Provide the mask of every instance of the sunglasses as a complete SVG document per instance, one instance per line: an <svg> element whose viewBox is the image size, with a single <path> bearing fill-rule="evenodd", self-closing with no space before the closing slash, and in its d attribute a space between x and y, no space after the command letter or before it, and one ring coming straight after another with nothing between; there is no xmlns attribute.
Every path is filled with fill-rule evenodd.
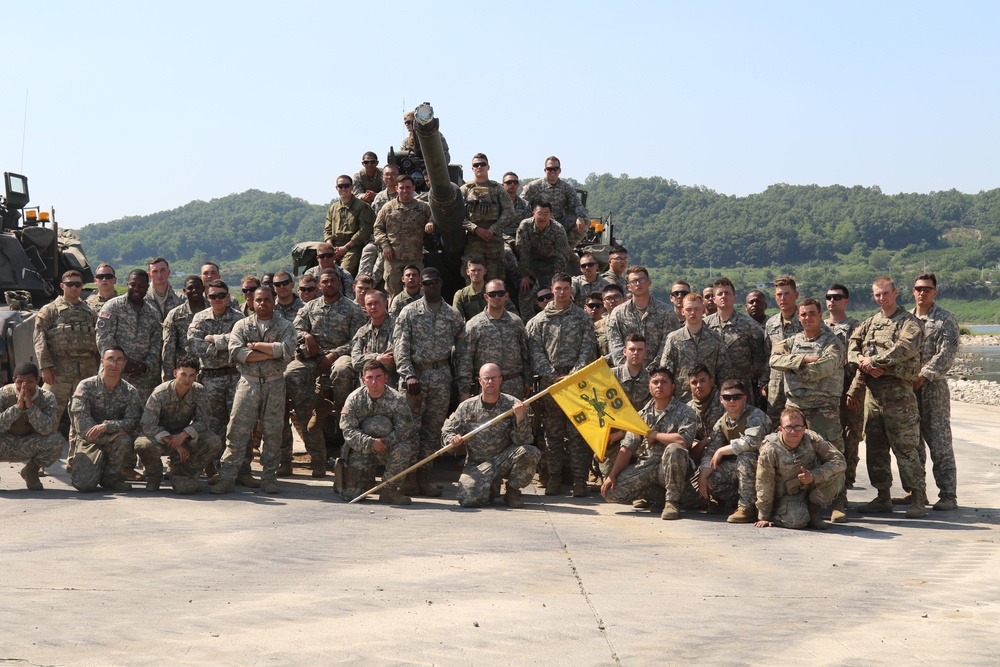
<svg viewBox="0 0 1000 667"><path fill-rule="evenodd" d="M933 291L936 288L929 286L914 286L912 291L924 293L925 292Z"/></svg>
<svg viewBox="0 0 1000 667"><path fill-rule="evenodd" d="M222 300L228 298L229 294L227 293L213 293L208 295L209 300Z"/></svg>
<svg viewBox="0 0 1000 667"><path fill-rule="evenodd" d="M442 282L442 279L438 278L433 279L421 280L421 285L425 286L429 286Z"/></svg>
<svg viewBox="0 0 1000 667"><path fill-rule="evenodd" d="M550 300L554 298L554 294L547 294L545 295L539 295L536 300L540 302Z"/></svg>
<svg viewBox="0 0 1000 667"><path fill-rule="evenodd" d="M745 394L722 394L721 396L722 400L729 402L737 401L745 397Z"/></svg>
<svg viewBox="0 0 1000 667"><path fill-rule="evenodd" d="M338 189L348 189L352 187L352 185L350 184L337 184L336 187Z"/></svg>
<svg viewBox="0 0 1000 667"><path fill-rule="evenodd" d="M486 292L486 296L494 298L498 298L506 295L508 291L504 290L493 290L495 291Z"/></svg>
<svg viewBox="0 0 1000 667"><path fill-rule="evenodd" d="M826 294L826 300L830 300L837 301L846 299L847 297L841 294Z"/></svg>
<svg viewBox="0 0 1000 667"><path fill-rule="evenodd" d="M96 280L110 280L115 278L116 276L113 274L98 274L95 276Z"/></svg>
<svg viewBox="0 0 1000 667"><path fill-rule="evenodd" d="M688 291L678 290L670 293L670 296L677 298L681 298L689 294L690 292Z"/></svg>
<svg viewBox="0 0 1000 667"><path fill-rule="evenodd" d="M317 254L317 258L320 259L326 259L331 258L335 256L334 253L324 253L320 254Z"/></svg>
<svg viewBox="0 0 1000 667"><path fill-rule="evenodd" d="M404 123L406 125L412 125L414 121L412 120L405 120Z"/></svg>
<svg viewBox="0 0 1000 667"><path fill-rule="evenodd" d="M292 279L287 279L281 281L273 282L272 285L276 287L282 287L288 285L289 285L293 282Z"/></svg>
<svg viewBox="0 0 1000 667"><path fill-rule="evenodd" d="M247 294L255 292L256 290L260 288L260 286L256 286L258 287L243 288L241 289L242 293Z"/></svg>
<svg viewBox="0 0 1000 667"><path fill-rule="evenodd" d="M545 171L548 172L553 172L560 171L561 167L545 167Z"/></svg>
<svg viewBox="0 0 1000 667"><path fill-rule="evenodd" d="M364 165L374 165L378 164L378 160L363 160L362 163Z"/></svg>
<svg viewBox="0 0 1000 667"><path fill-rule="evenodd" d="M582 268L588 268L592 267L597 266L598 262L588 262L584 263L581 263L580 266Z"/></svg>
<svg viewBox="0 0 1000 667"><path fill-rule="evenodd" d="M317 288L314 286L301 286L297 289L301 292L312 292L316 291Z"/></svg>
<svg viewBox="0 0 1000 667"><path fill-rule="evenodd" d="M603 308L603 303L588 303L585 307L592 309Z"/></svg>
<svg viewBox="0 0 1000 667"><path fill-rule="evenodd" d="M482 162L478 163L471 164L473 168L480 168L488 166L488 163Z"/></svg>
<svg viewBox="0 0 1000 667"><path fill-rule="evenodd" d="M64 282L62 283L64 287L69 288L81 288L83 283L81 282L77 282L73 281L75 282Z"/></svg>
<svg viewBox="0 0 1000 667"><path fill-rule="evenodd" d="M503 182L504 185L514 185L519 184L519 180L508 180Z"/></svg>

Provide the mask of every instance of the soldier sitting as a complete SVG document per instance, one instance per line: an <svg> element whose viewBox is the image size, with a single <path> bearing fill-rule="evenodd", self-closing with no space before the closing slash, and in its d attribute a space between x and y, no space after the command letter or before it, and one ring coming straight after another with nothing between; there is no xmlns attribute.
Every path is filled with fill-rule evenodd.
<svg viewBox="0 0 1000 667"><path fill-rule="evenodd" d="M14 383L0 388L0 461L26 461L20 473L28 488L33 491L44 490L39 477L39 470L53 464L59 457L66 441L56 430L56 399L53 393L39 387L39 372L37 366L30 362L21 362L14 368Z"/></svg>
<svg viewBox="0 0 1000 667"><path fill-rule="evenodd" d="M168 456L171 464L173 489L178 494L197 493L199 472L209 466L219 454L223 442L209 427L207 408L209 402L203 385L196 382L200 367L198 360L191 356L181 356L176 362L172 372L175 379L161 384L155 388L146 404L140 423L142 435L136 439L135 447L146 472L146 491L158 491L163 475L162 456Z"/></svg>

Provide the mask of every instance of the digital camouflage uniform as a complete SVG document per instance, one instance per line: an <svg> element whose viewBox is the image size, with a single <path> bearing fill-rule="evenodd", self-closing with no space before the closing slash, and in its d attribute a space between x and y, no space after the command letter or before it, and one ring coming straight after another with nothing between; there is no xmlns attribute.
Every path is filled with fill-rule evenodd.
<svg viewBox="0 0 1000 667"><path fill-rule="evenodd" d="M392 296L403 290L401 279L404 267L412 264L423 270L424 226L432 220L430 208L426 203L416 200L404 204L397 198L386 204L379 212L376 218L373 237L376 245L381 251L388 247L392 248L395 260L385 262L384 277L386 289Z"/></svg>
<svg viewBox="0 0 1000 667"><path fill-rule="evenodd" d="M649 445L646 437L631 433L627 434L621 446L627 449L639 460L621 471L616 478L614 488L607 492L606 501L616 503L630 503L635 500L651 498L663 493L665 501L689 505L695 498L691 474L692 470L688 449L693 442L697 428L697 416L690 407L673 397L663 411L658 411L653 400L640 411L640 415L653 431L659 433L677 433L684 440L686 447L675 443L667 445L660 443Z"/></svg>
<svg viewBox="0 0 1000 667"><path fill-rule="evenodd" d="M51 466L59 459L66 441L57 431L57 400L53 393L40 387L36 389L30 409L25 410L17 406L18 394L15 384L12 383L0 388L0 461L33 463L40 468Z"/></svg>
<svg viewBox="0 0 1000 667"><path fill-rule="evenodd" d="M645 368L641 369L638 375L633 377L625 364L611 368L613 374L637 412L641 410L651 398L649 391L649 374ZM604 460L599 462L599 467L602 475L606 477L609 473L613 465L622 441L620 440L613 443L609 442L606 449Z"/></svg>
<svg viewBox="0 0 1000 667"><path fill-rule="evenodd" d="M365 194L368 190L378 193L384 190L385 186L381 169L376 168L373 176L369 177L364 167L352 175L352 192L355 197L359 197Z"/></svg>
<svg viewBox="0 0 1000 667"><path fill-rule="evenodd" d="M501 230L509 226L514 217L514 210L510 197L500 184L495 181L488 180L480 184L473 180L461 186L461 192L466 204L466 218L462 224L466 234L466 244L462 259L463 263L477 257L486 260L486 280L497 279L504 280L506 273L504 269L504 242ZM475 229L486 229L492 231L493 236L488 242L475 235Z"/></svg>
<svg viewBox="0 0 1000 667"><path fill-rule="evenodd" d="M501 231L505 241L509 244L516 241L516 237L517 229L521 221L532 217L532 211L528 203L519 197L515 197L512 201L514 215L509 219L507 224ZM508 193L508 199L510 198Z"/></svg>
<svg viewBox="0 0 1000 667"><path fill-rule="evenodd" d="M668 335L664 341L662 353L659 358L659 365L671 369L677 380L674 393L675 397L684 402L690 401L692 397L689 384L686 380L690 371L699 364L704 364L714 379L717 386L721 386L723 380L731 377L728 356L725 343L719 334L704 325L698 334L692 334L686 325Z"/></svg>
<svg viewBox="0 0 1000 667"><path fill-rule="evenodd" d="M453 298L452 305L456 309L466 322L470 321L475 316L485 311L487 304L485 294L485 287L480 291L476 291L470 283L456 292ZM505 310L517 315L517 310L509 298L505 303Z"/></svg>
<svg viewBox="0 0 1000 667"><path fill-rule="evenodd" d="M752 405L748 399L738 418L733 420L725 412L712 427L709 444L700 462L701 469L710 469L713 456L721 447L732 446L733 455L723 457L718 467L710 473L708 480L710 498L751 511L756 504L755 482L758 457L763 439L771 432L772 421L765 413Z"/></svg>
<svg viewBox="0 0 1000 667"><path fill-rule="evenodd" d="M842 487L846 465L843 455L837 448L814 432L807 430L798 446L792 450L783 443L780 432L767 435L761 448L757 468L756 479L758 520L771 522L787 528L803 528L810 523L809 504L821 509L832 502ZM814 475L814 483L804 487L797 478L804 467Z"/></svg>
<svg viewBox="0 0 1000 667"><path fill-rule="evenodd" d="M353 196L346 206L338 199L332 203L327 212L324 228L324 239L335 246L351 246L340 260L340 265L350 274L357 275L363 249L372 237L375 215L371 206L357 196ZM381 172L378 170L379 180L381 186Z"/></svg>
<svg viewBox="0 0 1000 667"><path fill-rule="evenodd" d="M767 319L764 325L764 339L766 358L769 359L773 345L802 331L802 327L796 312L787 322L780 311ZM768 364L757 385L767 387L768 415L776 422L785 406L783 371L771 370Z"/></svg>
<svg viewBox="0 0 1000 667"><path fill-rule="evenodd" d="M912 384L918 376L923 335L921 321L898 306L890 318L879 312L860 324L851 336L847 359L857 365L864 358L871 358L873 365L885 371L881 377L875 378L862 372L859 377L866 387L864 429L869 477L873 487L881 491L890 489L892 484L890 450L895 454L903 489L926 492L925 470L919 454L920 447L919 414ZM850 395L860 399L862 394L857 380L850 390Z"/></svg>
<svg viewBox="0 0 1000 667"><path fill-rule="evenodd" d="M306 305L299 296L293 294L293 299L287 304L282 304L275 300L274 307L274 313L293 323L300 309ZM317 298L323 298L321 296Z"/></svg>
<svg viewBox="0 0 1000 667"><path fill-rule="evenodd" d="M340 495L349 502L373 486L378 463L386 465L382 480L387 480L406 469L410 464L415 448L416 426L406 400L398 392L387 386L383 395L378 398L372 398L365 387L358 388L349 395L340 416L340 424L345 440L344 452L346 472ZM374 440L380 437L389 450L381 455L372 450ZM399 486L398 482L391 486L395 491Z"/></svg>
<svg viewBox="0 0 1000 667"><path fill-rule="evenodd" d="M574 303L582 309L585 305L588 297L594 292L600 292L610 284L602 275L598 274L594 282L586 282L586 277L582 274L573 277L571 281L573 292Z"/></svg>
<svg viewBox="0 0 1000 667"><path fill-rule="evenodd" d="M358 377L362 377L364 364L386 353L393 352L395 323L395 318L387 314L385 319L380 326L375 326L369 319L356 332L351 342L351 363L354 371ZM398 376L394 366L387 366L389 373L389 384L398 385Z"/></svg>
<svg viewBox="0 0 1000 667"><path fill-rule="evenodd" d="M395 332L394 353L401 392L407 392L406 382L410 378L416 378L421 384L420 407L415 412L419 427L418 438L419 448L415 449L414 462L427 456L437 450L442 426L446 418L451 396L453 352L456 360L464 354L465 334L465 322L455 309L442 300L438 312L423 298L403 308L397 321ZM430 463L424 469L430 470Z"/></svg>
<svg viewBox="0 0 1000 667"><path fill-rule="evenodd" d="M341 281L341 293L343 297L352 301L355 295L353 287L354 285L354 279L352 275L339 265L334 264L330 267L336 271ZM316 281L317 290L320 290L319 285L322 268L318 265L310 268L304 272L303 276L308 275L314 277ZM322 297L321 292L317 292L317 299ZM275 313L279 308L277 302L275 304ZM292 319L295 318L293 313Z"/></svg>
<svg viewBox="0 0 1000 667"><path fill-rule="evenodd" d="M129 376L123 373L122 378L134 386L139 393L141 404L146 400L154 387L160 383L160 375L162 347L162 321L157 309L146 300L138 310L128 300L127 294L108 300L98 315L96 338L99 353L102 355L109 346L118 345L124 350L126 361L146 363L147 371L140 375Z"/></svg>
<svg viewBox="0 0 1000 667"><path fill-rule="evenodd" d="M628 289L627 276L627 271L625 275L619 276L611 269L609 269L600 275L602 276L609 285L612 284L618 285L622 289L624 297L627 301L630 297L630 293Z"/></svg>
<svg viewBox="0 0 1000 667"><path fill-rule="evenodd" d="M844 346L845 350L844 381L839 410L845 456L847 467L845 479L845 488L852 487L856 479L856 469L859 462L859 446L863 436L863 395L857 408L853 409L848 407L846 399L847 394L857 374L857 365L850 362L847 358L846 352L852 332L860 323L855 319L848 316L845 320L838 322L828 319L824 322L833 332ZM864 391L862 383L859 388Z"/></svg>
<svg viewBox="0 0 1000 667"><path fill-rule="evenodd" d="M565 271L567 255L570 250L565 231L552 220L543 231L538 229L533 218L527 218L519 224L516 234L519 258L518 271L522 277L527 276L533 277L537 285L551 286L552 277L557 273Z"/></svg>
<svg viewBox="0 0 1000 667"><path fill-rule="evenodd" d="M550 386L558 377L570 374L583 368L596 359L597 347L596 336L589 316L572 303L564 309L557 308L553 300L526 325L533 372L541 378L542 386ZM575 483L586 483L593 454L577 430L551 397L547 395L539 401L545 435L545 457L549 480L558 488L567 449Z"/></svg>
<svg viewBox="0 0 1000 667"><path fill-rule="evenodd" d="M479 385L475 381L482 366L488 363L494 363L499 367L502 377L501 392L519 399L524 399L524 385L532 382L532 370L526 328L520 318L506 310L499 318L493 318L485 311L472 318L465 326L465 343L462 354L458 357L456 374L460 393L479 394Z"/></svg>
<svg viewBox="0 0 1000 667"><path fill-rule="evenodd" d="M386 188L377 193L371 205L373 211L376 215L388 202L393 200L398 196L396 192L389 192Z"/></svg>
<svg viewBox="0 0 1000 667"><path fill-rule="evenodd" d="M412 295L403 288L400 292L391 297L388 310L389 314L394 320L398 318L399 314L405 306L419 300L424 296L421 288L416 293Z"/></svg>
<svg viewBox="0 0 1000 667"><path fill-rule="evenodd" d="M723 323L719 312L705 316L703 325L722 336L725 343L729 362L729 379L740 379L743 384L752 404L758 395L758 382L767 367L768 360L765 356L764 332L758 324L746 314L733 311L733 315Z"/></svg>
<svg viewBox="0 0 1000 667"><path fill-rule="evenodd" d="M513 414L478 433L465 442L468 454L458 484L457 500L462 507L478 507L489 505L498 493L501 482L505 480L508 489L520 489L529 486L542 453L532 444L533 436L530 420L527 415L519 425ZM462 402L444 424L441 439L442 445L448 445L453 437L464 435L514 407L515 397L501 393L496 403L491 406L484 403L480 395Z"/></svg>
<svg viewBox="0 0 1000 667"><path fill-rule="evenodd" d="M276 315L268 322L261 323L255 313L235 323L228 338L230 359L235 363L240 374L226 438L226 448L221 460L220 482L234 482L243 464L249 445L252 432L259 420L261 429L261 448L260 461L263 469L261 477L262 484L275 482L280 458L281 437L284 420L285 386L283 373L296 348L296 330L292 323ZM274 344L274 358L247 363L248 352L246 345L250 342L268 342Z"/></svg>
<svg viewBox="0 0 1000 667"><path fill-rule="evenodd" d="M927 379L925 383L916 393L920 418L920 431L922 440L930 451L933 475L941 498L957 498L957 475L950 422L950 393L946 376L952 365L959 346L959 325L953 314L935 304L924 317L914 314L923 324L923 341L920 350L920 366L919 375ZM926 449L921 445L919 451L921 462L926 464Z"/></svg>
<svg viewBox="0 0 1000 667"><path fill-rule="evenodd" d="M173 379L173 372L176 359L188 354L187 339L187 333L194 315L190 303L185 302L171 310L163 320L162 369L161 374L164 382ZM202 309L208 308L207 303Z"/></svg>
<svg viewBox="0 0 1000 667"><path fill-rule="evenodd" d="M576 221L578 217L589 221L589 213L580 200L574 187L567 182L560 179L551 185L543 177L525 184L520 197L531 206L538 202L543 201L551 204L552 219L559 222L567 234L569 248L574 248L583 237L576 229Z"/></svg>
<svg viewBox="0 0 1000 667"><path fill-rule="evenodd" d="M76 489L84 492L95 491L99 485L111 489L123 483L121 472L133 447L142 411L142 401L136 388L121 378L113 390L109 390L103 380L103 370L96 375L82 380L75 389L70 406L71 416L75 423L77 439L73 446L75 453L72 461L71 482ZM94 425L106 424L106 432L95 440L88 440L86 434ZM119 432L125 432L112 441L110 437Z"/></svg>
<svg viewBox="0 0 1000 667"><path fill-rule="evenodd" d="M162 456L169 456L174 490L179 493L192 493L198 489L197 481L199 473L215 460L222 448L222 439L209 429L208 412L208 402L204 387L196 381L182 398L177 394L175 379L163 383L156 387L147 401L140 420L140 435L135 442L135 449L142 461L148 480L159 483L163 475ZM181 463L179 452L165 444L167 438L182 431L190 436L184 444L191 456Z"/></svg>
<svg viewBox="0 0 1000 667"><path fill-rule="evenodd" d="M154 287L150 281L148 290L145 297L145 301L153 307L157 314L160 322L164 320L169 312L178 306L186 302L186 297L178 293L168 284L162 303L156 299Z"/></svg>
<svg viewBox="0 0 1000 667"><path fill-rule="evenodd" d="M696 436L696 442L710 437L713 429L718 420L725 414L725 409L720 400L720 390L716 385L710 394L704 400L700 401L694 397L687 403L695 411L698 416L698 428Z"/></svg>
<svg viewBox="0 0 1000 667"><path fill-rule="evenodd" d="M612 363L619 366L624 360L623 352L627 336L632 333L637 333L645 337L647 354L647 368L657 365L667 336L682 326L672 306L651 297L644 312L637 307L632 300L627 300L615 307L608 317L606 328L609 350L612 355Z"/></svg>

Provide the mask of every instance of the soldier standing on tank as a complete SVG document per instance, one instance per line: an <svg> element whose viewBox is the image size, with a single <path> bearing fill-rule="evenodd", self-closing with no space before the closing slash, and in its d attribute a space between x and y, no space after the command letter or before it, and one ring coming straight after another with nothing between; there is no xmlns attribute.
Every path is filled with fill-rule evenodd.
<svg viewBox="0 0 1000 667"><path fill-rule="evenodd" d="M509 247L515 245L517 228L522 221L532 216L531 206L523 199L518 196L518 192L520 185L520 180L517 174L509 171L504 174L502 180L502 185L511 201L514 212L507 226L503 227L500 231Z"/></svg>
<svg viewBox="0 0 1000 667"><path fill-rule="evenodd" d="M172 309L167 315L163 324L162 372L163 381L168 383L173 377L175 360L188 354L187 339L188 330L194 314L206 308L206 302L204 292L204 286L200 277L196 276L189 276L184 280L183 292L187 298L186 302Z"/></svg>
<svg viewBox="0 0 1000 667"><path fill-rule="evenodd" d="M374 201L375 197L385 186L382 176L382 172L378 169L378 157L373 151L367 151L362 158L362 169L358 171L352 177L338 177L338 184L341 178L346 178L353 191L353 195L370 205Z"/></svg>
<svg viewBox="0 0 1000 667"><path fill-rule="evenodd" d="M61 454L66 441L57 431L57 402L53 393L39 387L39 369L33 362L21 362L13 369L14 382L0 389L0 461L26 462L20 473L30 491L44 490L38 472L56 462Z"/></svg>
<svg viewBox="0 0 1000 667"><path fill-rule="evenodd" d="M898 292L891 278L883 275L872 284L873 296L881 311L861 323L852 335L848 352L848 360L858 365L861 372L848 394L858 400L862 396L858 382L863 382L868 390L864 395L864 427L869 477L878 494L877 498L857 509L862 513L893 512L893 505L890 492L892 484L890 449L895 456L903 488L910 491L911 503L906 512L908 519L925 517L926 486L924 465L918 452L921 447L917 401L912 387L919 377L920 356L923 334L920 320L897 305Z"/></svg>
<svg viewBox="0 0 1000 667"><path fill-rule="evenodd" d="M472 378L485 363L493 363L499 366L502 378L499 390L518 399L524 398L530 390L531 376L531 363L525 326L518 316L509 312L506 287L502 279L489 280L485 287L486 309L465 324L466 344L457 365L457 373L460 401L469 398L472 393Z"/></svg>
<svg viewBox="0 0 1000 667"><path fill-rule="evenodd" d="M352 193L351 178L345 174L337 177L336 186L339 199L329 206L324 227L324 240L333 246L334 258L351 276L357 276L362 250L371 238L375 217L369 201ZM374 199L374 192L368 190L365 194ZM375 169L380 181L382 175Z"/></svg>
<svg viewBox="0 0 1000 667"><path fill-rule="evenodd" d="M466 244L462 259L464 263L475 257L483 258L485 262L487 278L504 280L506 273L504 267L504 243L502 232L514 222L514 209L509 196L500 184L488 178L490 167L487 156L483 153L476 153L472 159L474 179L462 185L460 190L466 204L466 215L463 225L466 235Z"/></svg>
<svg viewBox="0 0 1000 667"><path fill-rule="evenodd" d="M404 125L408 134L402 141L399 147L398 152L406 154L411 153L422 158L422 152L419 141L414 132L414 112L411 111L404 114ZM439 132L439 134L445 162L450 164L450 150L444 135Z"/></svg>
<svg viewBox="0 0 1000 667"><path fill-rule="evenodd" d="M97 291L93 292L86 300L87 305L94 311L95 317L106 301L118 295L115 287L117 280L114 269L110 264L104 263L99 264L95 273L95 282L97 286Z"/></svg>
<svg viewBox="0 0 1000 667"><path fill-rule="evenodd" d="M560 179L561 169L560 159L552 155L545 160L545 174L543 178L537 179L525 185L521 197L532 207L541 200L550 204L553 218L560 223L566 232L569 248L575 247L589 228L589 213L580 201L575 188L567 182Z"/></svg>
<svg viewBox="0 0 1000 667"><path fill-rule="evenodd" d="M173 290L169 282L171 271L166 259L159 256L148 261L148 273L150 281L149 288L145 296L146 301L150 303L156 311L161 322L172 309L184 303L184 298Z"/></svg>
<svg viewBox="0 0 1000 667"><path fill-rule="evenodd" d="M833 284L826 290L825 299L829 316L824 322L837 337L845 348L844 381L839 410L844 451L847 467L845 478L845 489L852 489L856 475L856 469L859 462L859 444L863 437L863 400L849 399L848 394L857 372L857 365L850 362L847 358L846 352L853 332L859 324L858 320L848 316L846 312L849 302L849 289L841 284ZM863 384L858 387L863 392Z"/></svg>
<svg viewBox="0 0 1000 667"><path fill-rule="evenodd" d="M424 236L433 225L430 208L426 203L414 200L414 181L409 175L403 175L398 179L397 186L398 197L387 204L379 211L374 228L374 239L385 260L384 277L386 289L393 296L403 288L400 280L403 268L408 265L413 265L423 269L423 258Z"/></svg>
<svg viewBox="0 0 1000 667"><path fill-rule="evenodd" d="M657 361L662 353L667 335L679 328L680 324L672 308L652 297L650 293L651 281L646 267L639 265L628 268L627 272L628 286L632 298L612 310L606 325L609 352L614 365L620 365L626 338L631 333L639 333L645 338L648 365L657 365Z"/></svg>

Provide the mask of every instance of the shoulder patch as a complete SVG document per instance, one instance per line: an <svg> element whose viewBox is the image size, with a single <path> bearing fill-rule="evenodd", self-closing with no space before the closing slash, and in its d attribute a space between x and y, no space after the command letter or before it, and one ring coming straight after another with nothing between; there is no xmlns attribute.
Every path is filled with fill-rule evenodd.
<svg viewBox="0 0 1000 667"><path fill-rule="evenodd" d="M36 318L39 319L45 319L45 316L43 311L38 311L36 314Z"/></svg>
<svg viewBox="0 0 1000 667"><path fill-rule="evenodd" d="M103 319L107 319L111 317L111 312L107 310L104 309L103 308L99 314L99 318Z"/></svg>

